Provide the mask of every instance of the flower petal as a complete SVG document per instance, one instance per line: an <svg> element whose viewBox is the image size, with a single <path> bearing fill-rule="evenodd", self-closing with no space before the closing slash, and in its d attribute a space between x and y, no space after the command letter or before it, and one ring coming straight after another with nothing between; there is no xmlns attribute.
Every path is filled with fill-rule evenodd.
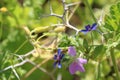
<svg viewBox="0 0 120 80"><path fill-rule="evenodd" d="M59 56L61 53L61 49L58 49L57 52Z"/></svg>
<svg viewBox="0 0 120 80"><path fill-rule="evenodd" d="M61 59L65 56L63 55L65 54L61 53L60 58Z"/></svg>
<svg viewBox="0 0 120 80"><path fill-rule="evenodd" d="M85 34L89 32L88 30L82 30L79 32L83 32Z"/></svg>
<svg viewBox="0 0 120 80"><path fill-rule="evenodd" d="M88 32L90 29L90 25L86 25L88 26L85 26L85 28Z"/></svg>
<svg viewBox="0 0 120 80"><path fill-rule="evenodd" d="M96 30L97 26L98 26L97 23L94 23L91 28L91 30Z"/></svg>
<svg viewBox="0 0 120 80"><path fill-rule="evenodd" d="M79 58L77 58L77 62L81 64L86 64L87 63L87 59Z"/></svg>
<svg viewBox="0 0 120 80"><path fill-rule="evenodd" d="M78 70L81 72L85 72L85 70L83 64L80 64L79 62L78 67L79 65Z"/></svg>
<svg viewBox="0 0 120 80"><path fill-rule="evenodd" d="M75 74L75 73L78 69L77 64L78 63L75 62L71 63L69 67L69 71L71 74Z"/></svg>
<svg viewBox="0 0 120 80"><path fill-rule="evenodd" d="M58 59L57 58L57 55L54 55L54 60Z"/></svg>
<svg viewBox="0 0 120 80"><path fill-rule="evenodd" d="M71 56L76 56L76 51L74 47L72 46L71 45L68 49L68 54Z"/></svg>
<svg viewBox="0 0 120 80"><path fill-rule="evenodd" d="M53 65L55 68L56 66L58 62L59 61L55 61Z"/></svg>
<svg viewBox="0 0 120 80"><path fill-rule="evenodd" d="M59 60L58 64L58 68L61 68L62 66Z"/></svg>

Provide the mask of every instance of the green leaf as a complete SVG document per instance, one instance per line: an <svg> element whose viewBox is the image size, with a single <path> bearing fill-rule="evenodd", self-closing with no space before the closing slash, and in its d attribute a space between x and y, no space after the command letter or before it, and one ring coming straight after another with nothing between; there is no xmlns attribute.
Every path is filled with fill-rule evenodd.
<svg viewBox="0 0 120 80"><path fill-rule="evenodd" d="M60 47L68 47L70 45L70 41L67 35L65 34L63 34L60 39L60 41L58 45Z"/></svg>
<svg viewBox="0 0 120 80"><path fill-rule="evenodd" d="M115 36L115 40L118 42L120 42L120 33L119 33Z"/></svg>
<svg viewBox="0 0 120 80"><path fill-rule="evenodd" d="M83 45L86 50L87 52L88 50L88 45L89 47L87 40L85 38L83 41Z"/></svg>
<svg viewBox="0 0 120 80"><path fill-rule="evenodd" d="M113 18L117 20L118 22L120 19L120 15L119 17L120 13L120 9L119 11L120 8L119 7L120 3L115 4L117 5L112 5L110 9L110 13L112 17Z"/></svg>
<svg viewBox="0 0 120 80"><path fill-rule="evenodd" d="M111 31L117 30L117 26L114 19L110 16L106 16L105 19L105 28L109 29Z"/></svg>
<svg viewBox="0 0 120 80"><path fill-rule="evenodd" d="M103 45L100 45L96 46L93 52L92 58L96 60L101 60L101 58L103 58L104 53L105 55L106 47Z"/></svg>
<svg viewBox="0 0 120 80"><path fill-rule="evenodd" d="M106 28L111 31L120 31L120 27L119 29L120 23L120 15L119 17L120 13L120 2L116 4L111 6L110 9L110 14L105 16L105 26L104 24L105 28Z"/></svg>

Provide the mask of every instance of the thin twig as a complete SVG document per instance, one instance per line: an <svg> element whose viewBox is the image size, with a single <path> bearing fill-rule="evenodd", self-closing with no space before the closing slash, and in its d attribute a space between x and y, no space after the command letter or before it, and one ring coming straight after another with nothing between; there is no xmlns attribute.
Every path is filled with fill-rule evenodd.
<svg viewBox="0 0 120 80"><path fill-rule="evenodd" d="M80 30L75 27L71 25L70 25L69 21L68 12L68 7L66 3L65 4L65 0L62 0L64 10L63 17L65 16L65 20L67 20L65 22L66 26L76 31L77 34L79 31Z"/></svg>
<svg viewBox="0 0 120 80"><path fill-rule="evenodd" d="M27 78L31 73L32 75L32 71L33 72L38 68L34 67L25 75L24 79L25 78ZM39 67L51 59L52 58L47 58L49 59L46 59L38 64L37 67Z"/></svg>
<svg viewBox="0 0 120 80"><path fill-rule="evenodd" d="M54 16L59 18L62 19L63 23L63 25L65 25L67 27L72 29L76 31L77 34L79 31L80 30L75 27L69 24L71 23L69 23L68 10L70 5L72 6L72 4L70 4L67 5L65 0L62 0L63 7L64 11L62 15L57 14L53 13L52 6L51 6L49 1L50 11L50 15L48 16ZM76 3L75 2L75 4L76 4ZM77 4L78 4L78 3L77 2ZM74 4L73 3L73 5L74 5Z"/></svg>
<svg viewBox="0 0 120 80"><path fill-rule="evenodd" d="M55 80L54 76L49 72L45 69L41 67L40 67L35 63L29 60L28 62L35 66L37 68L45 73L50 76L52 80Z"/></svg>
<svg viewBox="0 0 120 80"><path fill-rule="evenodd" d="M35 53L35 49L33 50L32 50L29 52L23 55L16 55L20 57L16 60L23 60L23 58L27 57L32 54Z"/></svg>
<svg viewBox="0 0 120 80"><path fill-rule="evenodd" d="M69 21L79 6L80 2L76 2L76 3L69 4L66 6L71 6L76 5L74 9L73 9L71 14L70 14L68 19Z"/></svg>
<svg viewBox="0 0 120 80"><path fill-rule="evenodd" d="M0 70L0 73L8 70L13 68L14 66L14 68L17 67L24 65L27 61L28 63L28 60L25 60L21 62L14 65L10 66L7 67L2 70Z"/></svg>
<svg viewBox="0 0 120 80"><path fill-rule="evenodd" d="M20 78L18 74L14 68L15 67L10 68L14 71L13 72L17 78L19 80L20 80Z"/></svg>
<svg viewBox="0 0 120 80"><path fill-rule="evenodd" d="M33 50L29 52L24 55L21 55L22 57L26 57L34 53L36 51L34 50Z"/></svg>
<svg viewBox="0 0 120 80"><path fill-rule="evenodd" d="M20 46L21 47L16 48L18 49L14 51L14 55L15 54L25 45L28 41L29 40L25 40Z"/></svg>
<svg viewBox="0 0 120 80"><path fill-rule="evenodd" d="M22 56L17 54L13 54L18 57L18 60L22 60L23 61L24 60Z"/></svg>
<svg viewBox="0 0 120 80"><path fill-rule="evenodd" d="M62 15L55 14L53 11L52 7L50 3L50 0L49 2L50 12L50 16L55 16L62 19Z"/></svg>
<svg viewBox="0 0 120 80"><path fill-rule="evenodd" d="M55 16L62 19L62 15L54 14L56 13L51 13L50 16Z"/></svg>
<svg viewBox="0 0 120 80"><path fill-rule="evenodd" d="M67 4L67 7L70 7L75 5L79 5L81 2L80 0L79 2L75 2L73 3Z"/></svg>
<svg viewBox="0 0 120 80"><path fill-rule="evenodd" d="M66 1L64 0L62 0L63 8L64 9L63 16L62 15L63 19L64 19L66 15L67 10L68 12L68 7L66 5Z"/></svg>

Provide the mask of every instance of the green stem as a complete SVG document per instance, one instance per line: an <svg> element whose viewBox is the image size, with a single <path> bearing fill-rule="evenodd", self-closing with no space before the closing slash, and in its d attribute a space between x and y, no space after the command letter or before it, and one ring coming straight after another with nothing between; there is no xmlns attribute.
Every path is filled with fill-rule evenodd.
<svg viewBox="0 0 120 80"><path fill-rule="evenodd" d="M0 40L2 40L2 31L3 33L2 28L3 30L2 25L2 21L3 23L2 18L2 12L1 14L1 23L0 27L1 25L0 34Z"/></svg>
<svg viewBox="0 0 120 80"><path fill-rule="evenodd" d="M28 41L29 40L26 40L20 45L21 46L17 48L14 52L15 55Z"/></svg>
<svg viewBox="0 0 120 80"><path fill-rule="evenodd" d="M91 35L92 45L94 45L93 35L91 31Z"/></svg>
<svg viewBox="0 0 120 80"><path fill-rule="evenodd" d="M100 80L101 74L101 63L99 62L97 66L97 75L96 80Z"/></svg>
<svg viewBox="0 0 120 80"><path fill-rule="evenodd" d="M119 72L116 62L114 53L114 49L112 48L111 47L111 52L110 53L113 65L116 75L116 80L120 80Z"/></svg>
<svg viewBox="0 0 120 80"><path fill-rule="evenodd" d="M20 27L20 23L18 18L17 17L14 13L9 12L9 13L15 20L18 27Z"/></svg>
<svg viewBox="0 0 120 80"><path fill-rule="evenodd" d="M86 5L88 8L92 16L92 17L97 24L97 20L96 19L90 6L88 0L85 0L86 4Z"/></svg>
<svg viewBox="0 0 120 80"><path fill-rule="evenodd" d="M90 5L89 4L88 0L85 0L86 5L88 8L91 14L93 19L95 22L96 24L98 22L94 15L94 14ZM102 33L102 30L99 26L98 28Z"/></svg>

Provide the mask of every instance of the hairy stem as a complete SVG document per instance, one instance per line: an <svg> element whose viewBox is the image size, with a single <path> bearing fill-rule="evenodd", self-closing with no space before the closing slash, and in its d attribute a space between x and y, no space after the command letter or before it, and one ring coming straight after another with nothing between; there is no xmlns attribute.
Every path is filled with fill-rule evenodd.
<svg viewBox="0 0 120 80"><path fill-rule="evenodd" d="M1 26L0 31L0 40L2 40L2 33L3 31L2 28L3 30L2 25L2 21L3 23L2 18L2 13L1 15L1 23L0 28Z"/></svg>
<svg viewBox="0 0 120 80"><path fill-rule="evenodd" d="M96 80L100 80L101 74L101 63L99 62L97 66L97 75Z"/></svg>
<svg viewBox="0 0 120 80"><path fill-rule="evenodd" d="M96 19L90 6L88 0L85 0L86 5L88 8L92 16L92 17L97 24L97 20Z"/></svg>
<svg viewBox="0 0 120 80"><path fill-rule="evenodd" d="M114 53L114 49L112 48L111 47L111 52L110 53L113 65L116 75L116 80L120 80L119 72L116 62Z"/></svg>
<svg viewBox="0 0 120 80"><path fill-rule="evenodd" d="M17 48L14 52L15 55L28 41L29 40L26 40L20 45L21 46Z"/></svg>

